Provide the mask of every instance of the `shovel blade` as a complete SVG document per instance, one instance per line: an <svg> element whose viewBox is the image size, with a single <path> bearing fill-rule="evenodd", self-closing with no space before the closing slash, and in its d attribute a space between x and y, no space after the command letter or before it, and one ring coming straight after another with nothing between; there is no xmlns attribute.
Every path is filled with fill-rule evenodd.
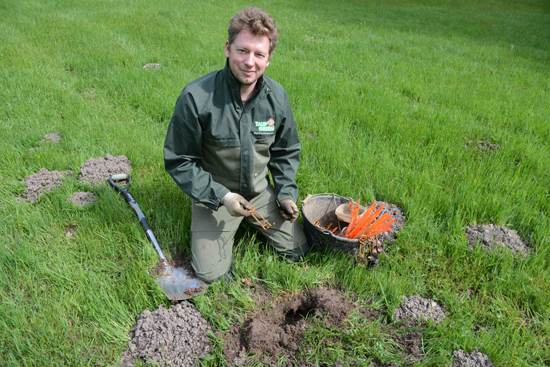
<svg viewBox="0 0 550 367"><path fill-rule="evenodd" d="M173 268L167 266L164 272L155 279L157 283L164 291L168 299L175 301L183 300L195 297L202 293L208 288L207 284L200 280L191 276L190 272L182 267Z"/></svg>

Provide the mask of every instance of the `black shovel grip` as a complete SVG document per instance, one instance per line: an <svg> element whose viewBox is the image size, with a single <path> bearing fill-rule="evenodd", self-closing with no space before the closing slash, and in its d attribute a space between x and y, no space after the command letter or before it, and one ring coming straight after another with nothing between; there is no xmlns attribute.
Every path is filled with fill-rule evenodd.
<svg viewBox="0 0 550 367"><path fill-rule="evenodd" d="M131 195L128 192L130 186L130 182L131 178L129 174L118 174L109 177L108 182L114 189L122 194L127 201L131 203L135 201ZM120 181L127 181L126 188L122 189L117 183Z"/></svg>
<svg viewBox="0 0 550 367"><path fill-rule="evenodd" d="M131 179L129 174L117 174L109 177L108 182L116 191L120 192L134 210L137 216L140 223L146 232L151 230L151 229L144 215L136 201L130 194L128 191L130 186L130 181ZM116 184L120 181L127 181L125 190Z"/></svg>

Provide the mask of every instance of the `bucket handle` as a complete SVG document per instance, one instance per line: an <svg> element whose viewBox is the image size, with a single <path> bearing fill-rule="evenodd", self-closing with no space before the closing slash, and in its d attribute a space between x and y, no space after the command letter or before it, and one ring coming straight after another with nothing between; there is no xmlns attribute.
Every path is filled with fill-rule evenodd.
<svg viewBox="0 0 550 367"><path fill-rule="evenodd" d="M302 205L306 205L309 200L313 197L324 196L330 196L335 197L333 196L338 196L342 197L340 195L333 193L320 193L316 194L308 194L306 198L302 201ZM348 197L349 198L341 197L348 200L349 201L352 199Z"/></svg>

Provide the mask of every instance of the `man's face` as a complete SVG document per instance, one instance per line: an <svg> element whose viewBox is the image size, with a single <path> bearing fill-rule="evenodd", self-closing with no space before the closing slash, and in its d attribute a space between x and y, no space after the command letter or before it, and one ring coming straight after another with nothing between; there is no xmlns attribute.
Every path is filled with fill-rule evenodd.
<svg viewBox="0 0 550 367"><path fill-rule="evenodd" d="M231 45L226 40L225 54L229 61L229 66L231 71L243 87L253 87L258 79L262 76L266 68L269 64L270 57L269 52L269 38L265 36L254 35L247 30L243 30L238 35Z"/></svg>

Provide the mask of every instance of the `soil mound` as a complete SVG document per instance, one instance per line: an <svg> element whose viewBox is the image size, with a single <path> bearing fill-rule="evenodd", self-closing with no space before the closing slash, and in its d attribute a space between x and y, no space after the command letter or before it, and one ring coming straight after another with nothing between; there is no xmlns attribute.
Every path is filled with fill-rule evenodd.
<svg viewBox="0 0 550 367"><path fill-rule="evenodd" d="M396 239L395 234L401 230L404 226L406 222L406 218L402 209L395 204L385 203L385 205L381 215L388 213L392 215L393 219L397 219L391 226L391 230L388 232L383 232L377 236L382 246L386 244L391 244L395 243ZM382 202L378 202L377 208L384 203Z"/></svg>
<svg viewBox="0 0 550 367"><path fill-rule="evenodd" d="M96 159L89 159L81 165L80 169L79 180L83 182L87 182L96 185L102 184L111 176L116 174L131 173L131 163L125 155L115 157L109 154L108 153L105 157Z"/></svg>
<svg viewBox="0 0 550 367"><path fill-rule="evenodd" d="M23 182L26 186L26 190L22 197L23 200L29 202L36 202L43 193L48 192L57 187L62 185L62 180L66 177L73 177L73 172L69 170L63 172L57 171L49 171L45 168L41 168L37 173L27 177Z"/></svg>
<svg viewBox="0 0 550 367"><path fill-rule="evenodd" d="M486 225L479 225L467 227L465 231L466 235L468 238L468 247L473 248L477 245L479 245L483 248L490 251L496 250L500 252L507 251L511 251L514 255L519 256L528 257L532 253L533 249L527 246L527 243L522 240L515 230L511 230L505 227L500 227L493 224L488 224Z"/></svg>
<svg viewBox="0 0 550 367"><path fill-rule="evenodd" d="M75 192L71 197L67 199L67 202L72 203L78 206L86 206L93 205L97 200L97 198L93 193L89 192Z"/></svg>
<svg viewBox="0 0 550 367"><path fill-rule="evenodd" d="M399 308L395 310L393 317L397 320L415 319L422 322L431 319L436 323L439 323L446 315L445 307L430 299L425 299L415 295L408 297L403 296L401 299L404 304Z"/></svg>
<svg viewBox="0 0 550 367"><path fill-rule="evenodd" d="M46 134L42 140L40 140L40 146L39 146L35 148L31 148L28 150L32 153L36 150L38 150L43 149L46 144L51 143L56 144L62 139L62 135L61 135L57 133L48 133L50 134Z"/></svg>
<svg viewBox="0 0 550 367"><path fill-rule="evenodd" d="M57 133L48 133L50 134L46 134L42 140L40 142L41 144L45 144L49 142L56 144L62 139L62 135L61 135Z"/></svg>
<svg viewBox="0 0 550 367"><path fill-rule="evenodd" d="M243 353L247 351L256 357L249 362L256 365L259 360L269 365L276 363L281 356L286 356L290 361L297 354L302 336L308 328L310 318L317 317L328 327L335 327L341 324L347 317L350 311L356 307L351 301L334 289L314 288L303 294L295 295L263 311L256 314L245 321L243 325L233 325L230 331L224 334L218 333L218 337L225 339L227 342L224 349L224 355L229 366L244 366L248 365L247 357ZM263 294L257 296L259 302L265 302L264 306L272 299ZM289 361L290 365L294 365Z"/></svg>
<svg viewBox="0 0 550 367"><path fill-rule="evenodd" d="M464 353L463 350L457 350L453 352L453 356L455 360L452 365L452 367L495 367L493 363L489 360L488 356L478 351L473 351L467 354Z"/></svg>
<svg viewBox="0 0 550 367"><path fill-rule="evenodd" d="M182 302L166 310L162 304L154 313L147 310L137 317L137 323L130 333L129 350L123 358L124 366L132 366L132 356L138 359L143 363L155 363L161 366L193 366L211 352L209 341L207 334L211 329L210 325L192 305L186 302Z"/></svg>

